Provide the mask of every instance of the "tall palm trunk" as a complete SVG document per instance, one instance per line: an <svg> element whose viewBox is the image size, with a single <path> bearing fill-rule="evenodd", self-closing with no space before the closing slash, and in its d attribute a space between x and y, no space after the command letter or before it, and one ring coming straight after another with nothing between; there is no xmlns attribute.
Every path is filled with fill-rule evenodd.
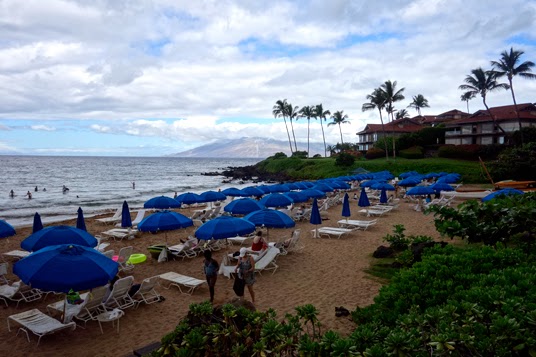
<svg viewBox="0 0 536 357"><path fill-rule="evenodd" d="M467 113L469 113L469 100L466 101L467 109Z"/></svg>
<svg viewBox="0 0 536 357"><path fill-rule="evenodd" d="M381 109L378 106L382 128L383 136L384 140L385 152L386 156L386 160L388 160L388 148L386 139L387 139L386 133L383 120L382 115Z"/></svg>
<svg viewBox="0 0 536 357"><path fill-rule="evenodd" d="M290 119L291 126L293 137L295 149L296 153L298 151L297 148L296 140L295 135L294 129L293 126L293 121L294 120Z"/></svg>
<svg viewBox="0 0 536 357"><path fill-rule="evenodd" d="M310 144L309 146L310 140L310 118L308 118L308 128L307 145L307 157L310 157Z"/></svg>
<svg viewBox="0 0 536 357"><path fill-rule="evenodd" d="M497 128L501 130L503 134L507 134L506 133L502 127L498 124L497 125L496 120L495 118L491 112L486 102L486 96L484 95L482 95L483 103L486 108L486 109L492 120L494 125L493 132L495 134ZM496 138L494 135L493 141L494 144L496 140Z"/></svg>
<svg viewBox="0 0 536 357"><path fill-rule="evenodd" d="M512 76L509 72L508 77L509 83L512 96L514 104L516 114L518 122L519 128L520 133L521 143L524 144L524 141L522 129L522 124L519 113L516 101L514 92L512 78Z"/></svg>
<svg viewBox="0 0 536 357"><path fill-rule="evenodd" d="M343 143L344 145L343 140L342 131L340 123L338 125L339 127L341 139L341 147Z"/></svg>
<svg viewBox="0 0 536 357"><path fill-rule="evenodd" d="M396 155L395 138L395 128L393 123L394 121L394 115L392 110L391 112L391 123L393 124L392 127L392 141L393 153L392 155L394 160L396 159ZM391 106L392 108L392 105Z"/></svg>
<svg viewBox="0 0 536 357"><path fill-rule="evenodd" d="M326 144L325 140L325 136L323 127L323 123L322 122L323 118L321 117L320 116L321 130L322 128L323 141L324 147L325 157L327 157Z"/></svg>
<svg viewBox="0 0 536 357"><path fill-rule="evenodd" d="M291 138L290 139L290 134L288 128L288 127L285 116L283 116L284 121L288 137L289 144L290 148L290 150L291 156L293 152Z"/></svg>

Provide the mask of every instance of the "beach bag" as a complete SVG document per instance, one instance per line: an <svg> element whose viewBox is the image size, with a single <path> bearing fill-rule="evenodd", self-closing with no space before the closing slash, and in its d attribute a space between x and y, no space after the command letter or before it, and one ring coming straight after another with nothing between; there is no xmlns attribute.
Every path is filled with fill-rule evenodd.
<svg viewBox="0 0 536 357"><path fill-rule="evenodd" d="M233 289L236 295L240 297L243 297L245 288L245 280L237 276L235 276L234 284L233 285Z"/></svg>
<svg viewBox="0 0 536 357"><path fill-rule="evenodd" d="M67 294L66 297L68 305L69 304L78 304L82 302L82 300L78 292L71 289Z"/></svg>

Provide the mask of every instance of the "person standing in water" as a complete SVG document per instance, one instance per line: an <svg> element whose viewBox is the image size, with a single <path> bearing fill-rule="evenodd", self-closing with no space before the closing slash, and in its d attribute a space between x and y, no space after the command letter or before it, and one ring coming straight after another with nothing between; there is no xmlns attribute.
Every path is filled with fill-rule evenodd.
<svg viewBox="0 0 536 357"><path fill-rule="evenodd" d="M13 190L11 190L9 194L9 195L12 199L15 195Z"/></svg>
<svg viewBox="0 0 536 357"><path fill-rule="evenodd" d="M28 196L28 199L32 199L32 195L30 191L28 191L26 195Z"/></svg>
<svg viewBox="0 0 536 357"><path fill-rule="evenodd" d="M133 180L132 185L132 189L135 189L135 183Z"/></svg>

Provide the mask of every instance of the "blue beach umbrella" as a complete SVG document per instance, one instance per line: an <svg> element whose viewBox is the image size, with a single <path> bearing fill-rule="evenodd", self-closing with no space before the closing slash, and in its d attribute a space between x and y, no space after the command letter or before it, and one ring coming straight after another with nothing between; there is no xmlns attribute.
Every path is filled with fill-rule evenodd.
<svg viewBox="0 0 536 357"><path fill-rule="evenodd" d="M221 216L206 222L195 231L195 236L199 239L205 240L216 239L222 239L249 234L255 231L255 225L247 220L241 218L226 216Z"/></svg>
<svg viewBox="0 0 536 357"><path fill-rule="evenodd" d="M221 192L223 193L227 196L236 197L247 197L248 195L241 190L237 188L233 187L225 189Z"/></svg>
<svg viewBox="0 0 536 357"><path fill-rule="evenodd" d="M262 185L255 187L258 189L262 192L264 193L262 194L267 194L271 193L271 191L270 186L266 185Z"/></svg>
<svg viewBox="0 0 536 357"><path fill-rule="evenodd" d="M269 228L289 228L295 226L295 222L286 214L280 211L271 209L262 209L264 210L255 211L245 216L244 219L252 223L256 226L263 226Z"/></svg>
<svg viewBox="0 0 536 357"><path fill-rule="evenodd" d="M406 172L399 174L399 177L403 179L405 179L415 175L418 175L419 173L415 171L410 171Z"/></svg>
<svg viewBox="0 0 536 357"><path fill-rule="evenodd" d="M29 236L21 242L21 248L28 251L34 252L49 246L65 244L74 244L89 247L95 247L97 244L97 239L86 231L70 226L61 225L59 226L53 226L45 228Z"/></svg>
<svg viewBox="0 0 536 357"><path fill-rule="evenodd" d="M387 183L381 182L380 182L371 186L371 188L376 190L380 190L384 189L390 191L394 191L395 189L396 188L392 185Z"/></svg>
<svg viewBox="0 0 536 357"><path fill-rule="evenodd" d="M161 209L178 208L182 205L179 202L174 199L170 197L164 196L159 196L150 199L144 203L144 208L148 209L150 208L157 209Z"/></svg>
<svg viewBox="0 0 536 357"><path fill-rule="evenodd" d="M348 221L348 217L352 216L351 215L348 192L347 194L346 192L343 199L342 211L341 215L347 219Z"/></svg>
<svg viewBox="0 0 536 357"><path fill-rule="evenodd" d="M316 225L315 226L315 233L314 237L317 238L319 237L318 230L318 225L322 224L322 220L318 206L318 203L316 197L313 201L312 209L311 211L310 224Z"/></svg>
<svg viewBox="0 0 536 357"><path fill-rule="evenodd" d="M289 192L290 191L289 187L285 184L275 184L270 186L270 191L273 193Z"/></svg>
<svg viewBox="0 0 536 357"><path fill-rule="evenodd" d="M76 228L77 228L84 231L87 231L83 214L83 211L80 206L77 211L77 213Z"/></svg>
<svg viewBox="0 0 536 357"><path fill-rule="evenodd" d="M524 194L524 192L520 190L510 188L506 188L494 192L482 198L482 202L486 202L491 200L502 196L503 197L511 195L520 195Z"/></svg>
<svg viewBox="0 0 536 357"><path fill-rule="evenodd" d="M175 199L175 200L182 204L186 204L188 205L205 202L203 198L199 195L195 193L189 192L178 195Z"/></svg>
<svg viewBox="0 0 536 357"><path fill-rule="evenodd" d="M309 197L310 198L322 198L326 196L327 195L323 192L318 190L312 189L306 189L304 190L299 192Z"/></svg>
<svg viewBox="0 0 536 357"><path fill-rule="evenodd" d="M298 188L296 189L303 190L310 188L305 183L301 182L297 182L293 184Z"/></svg>
<svg viewBox="0 0 536 357"><path fill-rule="evenodd" d="M41 218L39 214L39 213L36 212L34 215L33 223L32 228L32 233L35 233L40 230L43 229L43 226Z"/></svg>
<svg viewBox="0 0 536 357"><path fill-rule="evenodd" d="M130 227L132 226L132 222L129 208L128 204L126 200L125 199L122 206L121 223L121 227L125 228Z"/></svg>
<svg viewBox="0 0 536 357"><path fill-rule="evenodd" d="M454 183L458 182L461 178L460 174L452 173L440 177L437 181L437 182L442 183Z"/></svg>
<svg viewBox="0 0 536 357"><path fill-rule="evenodd" d="M360 184L360 186L365 188L368 187L372 188L373 186L378 184L383 182L381 182L377 180L369 180Z"/></svg>
<svg viewBox="0 0 536 357"><path fill-rule="evenodd" d="M295 191L297 192L292 191L294 192L290 192L284 193L284 195L290 198L294 203L298 203L305 202L309 200L309 197L301 192Z"/></svg>
<svg viewBox="0 0 536 357"><path fill-rule="evenodd" d="M71 289L77 291L85 290L105 285L117 275L119 264L94 249L77 245L65 244L46 247L22 259L14 264L13 271L24 283L34 288L50 291L68 293Z"/></svg>
<svg viewBox="0 0 536 357"><path fill-rule="evenodd" d="M416 186L414 187L413 187L406 192L406 195L417 195L424 196L435 193L434 189L429 186Z"/></svg>
<svg viewBox="0 0 536 357"><path fill-rule="evenodd" d="M286 183L286 186L291 190L298 190L303 189L296 183L295 183L291 182L293 183Z"/></svg>
<svg viewBox="0 0 536 357"><path fill-rule="evenodd" d="M365 188L362 188L358 202L358 206L361 207L366 207L370 206L370 202L366 193Z"/></svg>
<svg viewBox="0 0 536 357"><path fill-rule="evenodd" d="M226 200L227 196L221 192L211 191L207 191L202 193L199 195L203 198L204 202L211 202L222 201Z"/></svg>
<svg viewBox="0 0 536 357"><path fill-rule="evenodd" d="M12 226L4 220L0 220L0 238L6 238L12 236L13 236L17 233L16 232L13 226Z"/></svg>
<svg viewBox="0 0 536 357"><path fill-rule="evenodd" d="M259 202L250 198L241 198L233 200L229 203L223 208L225 212L228 212L232 214L243 215L249 214L254 211L261 210L264 208Z"/></svg>
<svg viewBox="0 0 536 357"><path fill-rule="evenodd" d="M327 184L332 187L336 189L346 190L351 188L350 185L345 182L337 180L335 180L328 183Z"/></svg>
<svg viewBox="0 0 536 357"><path fill-rule="evenodd" d="M318 183L310 188L324 192L330 192L334 191L334 188L331 186L327 184L323 183Z"/></svg>
<svg viewBox="0 0 536 357"><path fill-rule="evenodd" d="M138 230L144 232L153 232L172 230L189 227L193 225L193 221L189 218L179 213L171 211L161 211L152 214L142 220L138 225Z"/></svg>
<svg viewBox="0 0 536 357"><path fill-rule="evenodd" d="M249 186L251 187L246 187L242 189L243 192L247 194L248 197L254 196L255 197L259 197L264 195L264 192L258 188L257 187Z"/></svg>
<svg viewBox="0 0 536 357"><path fill-rule="evenodd" d="M382 204L383 204L387 203L388 199L387 197L386 190L387 189L383 188L381 190L379 202Z"/></svg>
<svg viewBox="0 0 536 357"><path fill-rule="evenodd" d="M409 177L411 178L406 178L398 182L398 185L404 187L409 187L418 185L421 181L421 179Z"/></svg>
<svg viewBox="0 0 536 357"><path fill-rule="evenodd" d="M266 207L283 207L291 205L293 202L293 200L287 196L283 194L279 193L272 193L263 197L259 202L262 205Z"/></svg>
<svg viewBox="0 0 536 357"><path fill-rule="evenodd" d="M429 186L430 187L434 189L434 191L438 192L443 191L453 191L455 190L453 187L446 183L442 182L437 182Z"/></svg>

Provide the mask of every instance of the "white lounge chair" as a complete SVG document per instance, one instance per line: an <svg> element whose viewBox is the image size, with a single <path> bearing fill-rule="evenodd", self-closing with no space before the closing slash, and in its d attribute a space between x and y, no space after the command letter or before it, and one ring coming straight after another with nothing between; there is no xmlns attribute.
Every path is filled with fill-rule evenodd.
<svg viewBox="0 0 536 357"><path fill-rule="evenodd" d="M124 309L134 306L135 302L128 293L133 284L134 280L133 276L129 276L117 280L113 286L110 294L107 299L103 303L106 309L111 309L115 308Z"/></svg>
<svg viewBox="0 0 536 357"><path fill-rule="evenodd" d="M354 228L366 230L371 226L377 224L377 219L370 220L366 221L360 220L350 220L342 219L344 220L339 220L338 223L339 227L344 228Z"/></svg>
<svg viewBox="0 0 536 357"><path fill-rule="evenodd" d="M362 209L358 211L358 212L367 216L367 217L374 216L382 216L387 213L391 211L389 210L372 208L368 208L366 209Z"/></svg>
<svg viewBox="0 0 536 357"><path fill-rule="evenodd" d="M190 295L193 294L194 290L201 285L203 285L207 281L183 275L173 272L166 272L168 273L161 274L160 277L163 280L169 283L168 287L164 286L164 288L169 289L173 285L177 287L181 293L185 293ZM184 292L183 291L182 286L188 289Z"/></svg>
<svg viewBox="0 0 536 357"><path fill-rule="evenodd" d="M344 228L332 227L321 227L313 231L312 229L312 232L313 238L321 238L325 237L330 238L333 236L339 239L343 236L347 235L350 233L355 231L355 229Z"/></svg>
<svg viewBox="0 0 536 357"><path fill-rule="evenodd" d="M63 323L67 323L71 322L73 318L81 312L85 307L88 301L90 293L84 293L80 294L80 298L85 301L80 304L70 304L66 302L66 299L61 300L51 304L47 305L47 312L50 314L58 313L63 315Z"/></svg>
<svg viewBox="0 0 536 357"><path fill-rule="evenodd" d="M39 346L40 340L43 336L57 332L66 329L70 329L74 330L76 328L76 324L72 322L64 324L37 309L34 309L9 316L7 320L8 324L8 330L11 331L10 320L22 326L18 329L17 336L20 331L25 332L29 343L30 341L28 331L30 331L39 337L37 344Z"/></svg>
<svg viewBox="0 0 536 357"><path fill-rule="evenodd" d="M137 223L138 225L143 219L145 215L145 209L142 209L138 211L136 216L134 220L132 220L131 225L132 229L133 228L137 227ZM117 223L116 226L117 227L121 227L121 223Z"/></svg>
<svg viewBox="0 0 536 357"><path fill-rule="evenodd" d="M96 320L97 316L102 312L106 311L103 301L105 297L109 290L109 284L92 289L88 295L84 304L83 308L73 317L77 320L80 320L84 322L84 327L87 323L87 321Z"/></svg>
<svg viewBox="0 0 536 357"><path fill-rule="evenodd" d="M127 228L114 228L109 230L108 230L101 233L101 234L109 237L114 239L115 240L121 240L126 238L129 239L133 239L137 235L138 231L137 229Z"/></svg>
<svg viewBox="0 0 536 357"><path fill-rule="evenodd" d="M124 247L119 250L117 262L119 265L119 271L122 272L126 272L131 270L135 268L135 265L130 262L129 259L133 252L133 247L131 246L127 246L129 247Z"/></svg>
<svg viewBox="0 0 536 357"><path fill-rule="evenodd" d="M7 252L1 254L5 257L13 258L17 260L20 259L24 258L31 254L31 253L27 251L17 250L14 250Z"/></svg>
<svg viewBox="0 0 536 357"><path fill-rule="evenodd" d="M261 273L263 271L269 270L273 270L272 275L277 270L278 266L275 262L277 257L280 253L280 249L275 247L269 247L260 259L255 262L255 272Z"/></svg>
<svg viewBox="0 0 536 357"><path fill-rule="evenodd" d="M135 294L133 294L132 298L136 303L136 309L142 301L146 304L149 304L160 301L160 295L156 292L155 287L158 282L159 276L152 276L154 277L147 278L143 280L138 290Z"/></svg>
<svg viewBox="0 0 536 357"><path fill-rule="evenodd" d="M9 282L6 276L8 272L8 268L9 264L7 262L5 263L0 263L0 280L4 282L5 284L9 284Z"/></svg>
<svg viewBox="0 0 536 357"><path fill-rule="evenodd" d="M122 211L122 206L117 209L113 216L104 218L96 219L96 221L107 224L110 223L115 223L119 221L121 221Z"/></svg>
<svg viewBox="0 0 536 357"><path fill-rule="evenodd" d="M42 297L41 291L37 289L33 289L29 286L20 281L14 283L11 285L4 285L0 286L0 299L4 301L5 305L8 306L7 300L11 301L16 302L16 308L21 301L30 302L38 300Z"/></svg>
<svg viewBox="0 0 536 357"><path fill-rule="evenodd" d="M101 253L111 259L113 258L114 254L114 250L109 250Z"/></svg>

